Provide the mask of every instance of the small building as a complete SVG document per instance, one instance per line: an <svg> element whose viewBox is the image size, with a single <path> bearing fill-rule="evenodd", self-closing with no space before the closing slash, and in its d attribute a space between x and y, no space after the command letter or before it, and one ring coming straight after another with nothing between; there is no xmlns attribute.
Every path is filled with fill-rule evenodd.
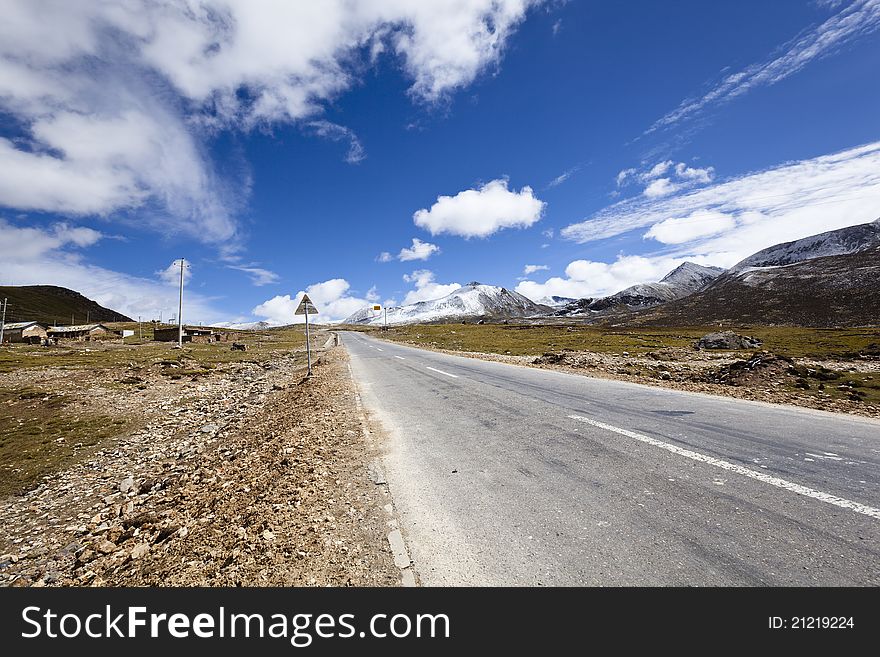
<svg viewBox="0 0 880 657"><path fill-rule="evenodd" d="M23 322L5 323L3 329L3 342L10 343L17 343L40 344L47 336L47 331L48 325L33 321L28 322Z"/></svg>
<svg viewBox="0 0 880 657"><path fill-rule="evenodd" d="M209 343L217 341L218 337L212 329L203 327L183 326L182 342ZM179 327L174 327L154 328L154 340L158 341L177 342L179 335Z"/></svg>
<svg viewBox="0 0 880 657"><path fill-rule="evenodd" d="M85 325L59 326L48 327L47 334L49 339L60 340L87 341L105 338L118 338L120 335L102 324L87 324Z"/></svg>

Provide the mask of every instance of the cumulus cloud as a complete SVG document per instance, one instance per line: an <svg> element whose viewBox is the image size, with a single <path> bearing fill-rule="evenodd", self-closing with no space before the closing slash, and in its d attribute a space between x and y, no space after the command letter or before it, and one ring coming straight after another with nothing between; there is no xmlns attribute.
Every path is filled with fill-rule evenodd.
<svg viewBox="0 0 880 657"><path fill-rule="evenodd" d="M534 3L528 0L459 0L453 9L446 2L423 2L325 0L320 2L133 1L124 3L11 0L4 3L0 32L0 108L22 128L14 141L0 137L0 206L75 215L115 215L136 211L165 233L181 231L205 242L226 244L240 239L236 216L251 184L244 173L229 181L218 175L205 147L206 138L220 130L253 128L279 122L303 121L315 134L349 143L347 159L354 163L364 157L363 148L351 130L320 118L325 103L351 87L362 69L361 53L393 56L411 80L410 92L417 101L434 103L472 82L481 72L499 63L506 42Z"/></svg>
<svg viewBox="0 0 880 657"><path fill-rule="evenodd" d="M453 292L462 286L458 283L441 284L436 282L434 272L424 269L414 271L410 274L403 276L404 281L414 285L414 289L407 292L403 300L403 305L408 305L413 303L441 298Z"/></svg>
<svg viewBox="0 0 880 657"><path fill-rule="evenodd" d="M643 191L643 193L646 197L653 198L667 195L676 191L680 188L668 178L661 178L651 182Z"/></svg>
<svg viewBox="0 0 880 657"><path fill-rule="evenodd" d="M732 215L710 210L698 210L685 217L667 219L654 225L645 233L644 237L654 239L665 244L680 244L691 242L695 239L717 234L731 230L736 226L736 221Z"/></svg>
<svg viewBox="0 0 880 657"><path fill-rule="evenodd" d="M707 108L729 102L757 87L773 85L796 73L813 61L830 55L857 38L871 34L880 28L880 0L855 0L816 27L806 30L779 48L772 57L727 75L702 96L689 98L657 121L647 130L646 134L691 118ZM825 2L827 6L836 9L839 2Z"/></svg>
<svg viewBox="0 0 880 657"><path fill-rule="evenodd" d="M85 263L81 250L96 243L102 237L100 232L84 227L73 227L63 223L45 227L20 227L0 218L0 251L4 254L1 269L4 285L30 285L51 284L73 289L104 306L135 318L140 315L146 319L168 318L177 312L178 302L177 278L173 286L157 280L133 276ZM210 299L187 289L184 298L184 320L192 323L203 322L207 324L225 319L224 314L214 307ZM10 305L6 321L31 319ZM179 277L179 268L174 274Z"/></svg>
<svg viewBox="0 0 880 657"><path fill-rule="evenodd" d="M583 221L562 229L562 237L582 243L604 239L650 226L645 236L675 246L675 253L709 256L718 266L728 266L758 250L777 243L874 220L880 213L880 141L832 154L785 164L677 195L655 199L637 197L614 204Z"/></svg>
<svg viewBox="0 0 880 657"><path fill-rule="evenodd" d="M381 252L376 258L377 262L383 263L390 262L394 260L394 256L389 252Z"/></svg>
<svg viewBox="0 0 880 657"><path fill-rule="evenodd" d="M426 260L433 255L440 252L440 248L435 244L424 242L417 238L413 238L411 248L402 248L397 258L401 261Z"/></svg>
<svg viewBox="0 0 880 657"><path fill-rule="evenodd" d="M681 161L677 163L671 160L666 160L657 163L651 167L640 171L635 168L624 169L616 175L616 184L618 189L634 184L644 185L643 194L650 199L665 196L701 184L709 183L714 177L714 167L701 168L689 166Z"/></svg>
<svg viewBox="0 0 880 657"><path fill-rule="evenodd" d="M515 287L516 291L535 301L554 295L576 298L599 297L609 295L635 284L659 280L673 269L684 262L686 258L658 257L646 257L635 255L620 255L611 264L586 260L575 260L566 267L565 277L552 277L542 283L531 281L522 281Z"/></svg>
<svg viewBox="0 0 880 657"><path fill-rule="evenodd" d="M263 319L273 325L284 325L304 322L306 318L294 314L302 298L303 294L307 294L319 312L314 321L325 323L341 321L355 312L372 303L369 292L366 299L350 295L350 285L346 279L336 278L311 285L293 296L289 294L277 295L253 308L252 314Z"/></svg>
<svg viewBox="0 0 880 657"><path fill-rule="evenodd" d="M525 185L519 192L509 190L507 179L495 179L476 189L465 190L454 196L440 196L430 209L420 209L412 216L416 225L427 230L433 235L447 233L467 237L486 237L504 228L526 228L539 221L547 204L536 198L531 187Z"/></svg>
<svg viewBox="0 0 880 657"><path fill-rule="evenodd" d="M166 268L156 271L156 274L165 284L179 287L180 282L181 268L180 260L174 260ZM184 261L183 272L184 286L190 282L192 275L192 264Z"/></svg>
<svg viewBox="0 0 880 657"><path fill-rule="evenodd" d="M523 274L527 276L534 273L540 271L545 271L549 270L549 267L545 265L536 265L528 264L524 267Z"/></svg>

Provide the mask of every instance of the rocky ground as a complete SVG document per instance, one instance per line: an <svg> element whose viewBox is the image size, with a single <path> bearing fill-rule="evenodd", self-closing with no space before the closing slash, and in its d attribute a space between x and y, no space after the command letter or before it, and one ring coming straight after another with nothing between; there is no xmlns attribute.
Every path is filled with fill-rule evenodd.
<svg viewBox="0 0 880 657"><path fill-rule="evenodd" d="M795 405L833 412L842 412L880 419L880 405L877 401L877 387L880 382L880 357L873 356L846 360L789 358L762 351L716 351L669 347L637 356L627 353L602 353L586 351L571 351L549 352L539 357L434 349L446 353L520 365L554 369L579 374L750 400ZM862 396L866 386L871 386L872 399ZM431 348L419 343L419 348Z"/></svg>
<svg viewBox="0 0 880 657"><path fill-rule="evenodd" d="M91 393L84 392L82 403L101 405L106 415L126 418L128 430L68 467L45 477L32 489L0 499L0 586L268 585L398 585L402 579L388 545L387 490L370 482L367 467L373 448L365 440L344 350L334 348L324 353L313 377L305 380L302 359L295 354L277 354L263 361L226 364L207 376L172 378L144 367L138 371L138 394L115 394L95 385ZM89 372L41 368L4 374L14 385L76 385L89 392Z"/></svg>

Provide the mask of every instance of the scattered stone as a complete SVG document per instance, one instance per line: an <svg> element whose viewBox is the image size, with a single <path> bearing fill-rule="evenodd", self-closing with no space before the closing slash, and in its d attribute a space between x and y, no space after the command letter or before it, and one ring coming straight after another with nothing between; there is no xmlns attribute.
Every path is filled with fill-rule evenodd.
<svg viewBox="0 0 880 657"><path fill-rule="evenodd" d="M141 558L147 554L150 550L150 545L146 543L139 543L133 548L130 553L130 557L133 561Z"/></svg>
<svg viewBox="0 0 880 657"><path fill-rule="evenodd" d="M119 483L118 488L121 493L126 494L134 488L134 480L132 476L128 476Z"/></svg>

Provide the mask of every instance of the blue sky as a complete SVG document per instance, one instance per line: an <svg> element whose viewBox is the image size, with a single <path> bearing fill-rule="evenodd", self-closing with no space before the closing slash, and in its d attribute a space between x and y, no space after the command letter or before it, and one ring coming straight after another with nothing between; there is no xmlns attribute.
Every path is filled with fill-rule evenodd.
<svg viewBox="0 0 880 657"><path fill-rule="evenodd" d="M186 321L290 321L299 295L307 289L327 319L341 319L367 303L400 303L440 296L471 280L511 287L537 300L547 295L596 296L660 277L686 259L725 267L771 244L880 217L880 30L880 0L634 3L461 0L454 2L259 2L73 3L9 1L0 30L0 209L1 284L63 284L132 316L169 317L177 308L173 260L183 255L188 262Z"/></svg>

